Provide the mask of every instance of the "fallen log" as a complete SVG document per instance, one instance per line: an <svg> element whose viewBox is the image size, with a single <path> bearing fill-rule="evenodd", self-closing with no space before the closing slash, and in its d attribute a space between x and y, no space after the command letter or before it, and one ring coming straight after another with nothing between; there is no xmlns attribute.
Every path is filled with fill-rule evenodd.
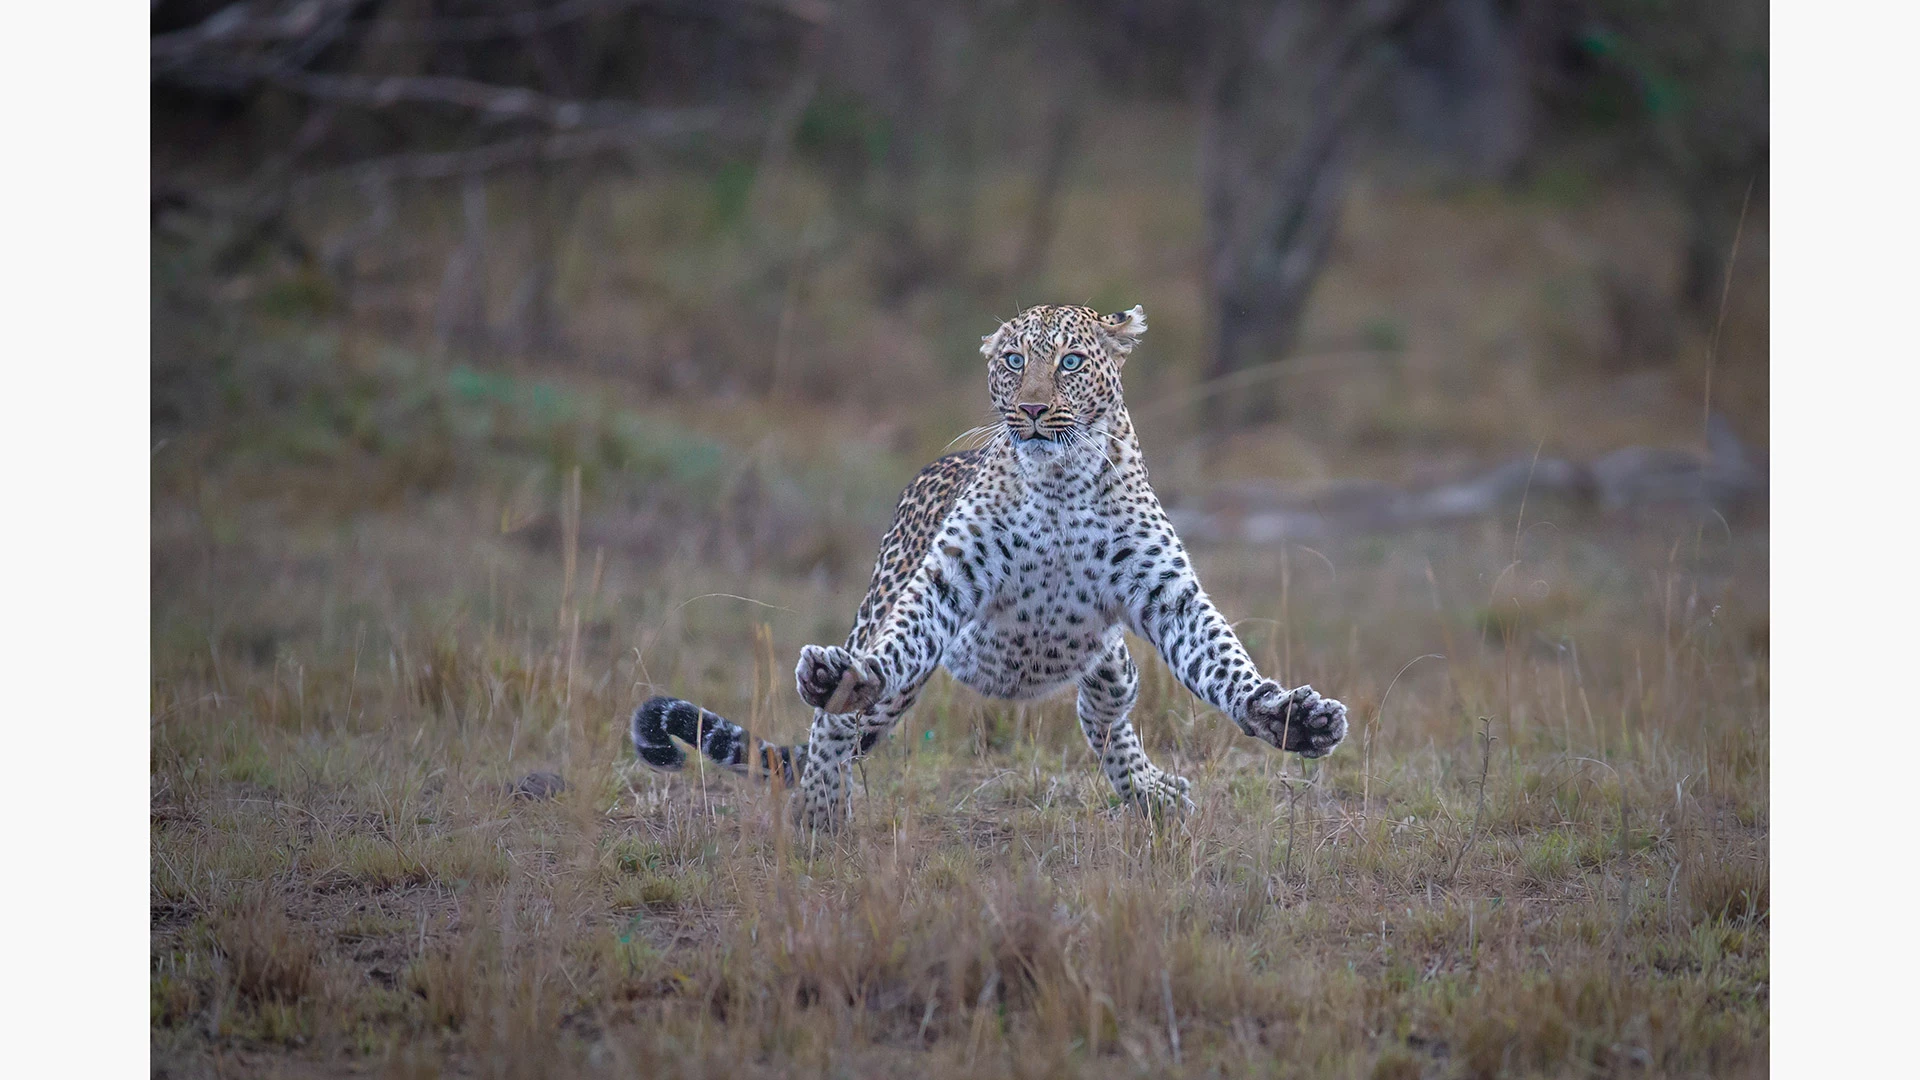
<svg viewBox="0 0 1920 1080"><path fill-rule="evenodd" d="M1268 544L1345 534L1392 531L1514 513L1522 500L1533 499L1588 506L1606 514L1651 507L1726 515L1767 499L1768 477L1764 460L1747 449L1720 416L1710 420L1707 454L1641 446L1622 448L1585 464L1561 458L1518 457L1457 481L1419 490L1403 490L1379 483L1346 480L1306 494L1268 486L1238 485L1197 506L1176 506L1169 511L1182 536L1195 543L1234 542Z"/></svg>

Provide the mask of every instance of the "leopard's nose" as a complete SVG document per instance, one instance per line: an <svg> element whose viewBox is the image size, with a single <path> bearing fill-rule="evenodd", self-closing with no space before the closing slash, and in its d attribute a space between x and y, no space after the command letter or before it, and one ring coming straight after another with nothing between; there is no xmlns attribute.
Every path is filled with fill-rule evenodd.
<svg viewBox="0 0 1920 1080"><path fill-rule="evenodd" d="M1033 404L1023 403L1016 406L1018 409L1023 412L1031 419L1037 420L1047 411L1048 406L1044 404Z"/></svg>

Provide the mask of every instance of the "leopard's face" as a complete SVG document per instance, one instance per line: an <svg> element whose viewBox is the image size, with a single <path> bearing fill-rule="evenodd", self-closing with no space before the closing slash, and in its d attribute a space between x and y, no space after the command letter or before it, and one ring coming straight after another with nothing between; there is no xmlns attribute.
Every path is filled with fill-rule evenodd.
<svg viewBox="0 0 1920 1080"><path fill-rule="evenodd" d="M1147 327L1141 306L1106 316L1086 307L1042 305L1025 310L983 339L982 352L988 363L989 393L995 410L1003 418L1015 449L1023 454L1050 456L1086 442L1089 434L1105 430L1105 421L1122 408L1121 368Z"/></svg>

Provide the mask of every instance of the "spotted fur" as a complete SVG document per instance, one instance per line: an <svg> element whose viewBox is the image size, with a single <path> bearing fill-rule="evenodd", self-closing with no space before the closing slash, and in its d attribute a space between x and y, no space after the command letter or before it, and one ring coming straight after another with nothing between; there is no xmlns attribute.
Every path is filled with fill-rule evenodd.
<svg viewBox="0 0 1920 1080"><path fill-rule="evenodd" d="M834 827L845 818L847 767L901 719L937 666L986 696L1033 700L1073 687L1082 730L1119 796L1148 813L1190 810L1190 783L1149 762L1129 717L1138 692L1138 670L1124 639L1130 629L1158 652L1184 686L1231 718L1245 734L1309 758L1328 754L1347 734L1346 706L1303 685L1290 690L1262 675L1204 589L1152 488L1121 392L1121 371L1147 326L1141 307L1106 316L1084 307L1039 306L1023 312L983 339L990 397L998 417L986 446L941 458L922 472L903 494L851 632L843 646L805 646L796 667L796 689L815 712L807 743L792 748L767 745L725 719L675 698L653 698L634 714L632 734L638 755L655 767L678 768L685 759L669 736L697 745L711 760L746 773L778 773L791 781L798 760L797 816L808 827Z"/></svg>

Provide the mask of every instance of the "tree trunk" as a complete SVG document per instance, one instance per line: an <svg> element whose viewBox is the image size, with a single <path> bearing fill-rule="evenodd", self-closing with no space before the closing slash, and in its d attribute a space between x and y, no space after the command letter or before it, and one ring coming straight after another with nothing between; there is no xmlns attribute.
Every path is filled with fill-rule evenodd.
<svg viewBox="0 0 1920 1080"><path fill-rule="evenodd" d="M1218 6L1210 20L1202 150L1208 238L1208 283L1215 330L1207 377L1218 378L1282 358L1295 344L1308 299L1332 242L1343 202L1348 141L1358 107L1380 80L1387 43L1416 5L1410 0L1268 0ZM1270 391L1209 397L1208 421L1222 425L1271 418L1279 411Z"/></svg>

